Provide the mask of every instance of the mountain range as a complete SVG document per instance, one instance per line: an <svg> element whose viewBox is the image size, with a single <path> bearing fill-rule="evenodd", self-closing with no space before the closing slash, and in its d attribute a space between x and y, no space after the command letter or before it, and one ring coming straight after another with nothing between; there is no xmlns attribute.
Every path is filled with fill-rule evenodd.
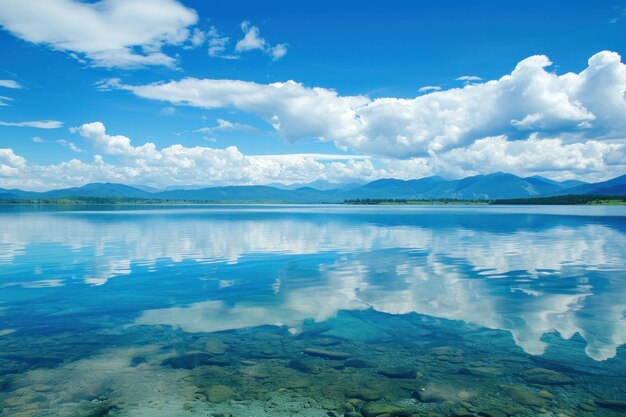
<svg viewBox="0 0 626 417"><path fill-rule="evenodd" d="M319 189L308 186L296 188L258 185L250 186L229 186L197 188L189 187L160 190L143 186L134 186L112 183L91 183L84 186L40 192L28 191L16 189L0 189L0 199L9 200L34 199L50 199L72 197L93 197L133 199L220 202L278 202L301 203L334 203L357 199L452 199L473 200L542 197L560 195L626 195L626 175L598 183L588 183L573 180L560 182L539 176L521 177L506 173L473 176L455 180L447 180L438 176L434 176L411 180L381 179L365 184L339 185L335 188L327 188Z"/></svg>

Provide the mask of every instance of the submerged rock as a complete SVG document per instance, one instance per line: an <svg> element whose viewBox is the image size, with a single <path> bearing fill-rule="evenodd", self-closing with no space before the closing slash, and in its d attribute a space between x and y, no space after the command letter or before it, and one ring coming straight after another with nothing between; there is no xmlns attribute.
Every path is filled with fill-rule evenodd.
<svg viewBox="0 0 626 417"><path fill-rule="evenodd" d="M221 403L237 397L237 393L231 388L227 386L221 385L214 385L209 388L206 393L207 400L214 403Z"/></svg>
<svg viewBox="0 0 626 417"><path fill-rule="evenodd" d="M522 374L523 378L527 381L533 383L547 385L558 385L569 384L573 383L573 379L568 376L558 372L551 370L543 368L534 368L529 370L528 370Z"/></svg>
<svg viewBox="0 0 626 417"><path fill-rule="evenodd" d="M205 365L224 366L230 365L229 361L225 359L216 358L212 355L205 353L192 353L188 354L167 358L161 362L161 365L168 366L177 369L191 369L196 367Z"/></svg>
<svg viewBox="0 0 626 417"><path fill-rule="evenodd" d="M365 417L389 416L390 417L408 417L412 415L412 411L406 408L394 405L381 403L366 403L361 410L362 415Z"/></svg>
<svg viewBox="0 0 626 417"><path fill-rule="evenodd" d="M414 395L420 402L427 403L431 403L442 402L448 400L453 399L453 395L452 395L444 389L438 386L433 385L429 385L425 387L414 393Z"/></svg>
<svg viewBox="0 0 626 417"><path fill-rule="evenodd" d="M595 399L595 404L603 408L611 409L615 410L626 411L626 401L619 400L603 399L597 399L596 401Z"/></svg>
<svg viewBox="0 0 626 417"><path fill-rule="evenodd" d="M240 370L239 372L240 374L248 377L262 379L270 377L271 375L267 368L261 365L252 365L254 366L249 366Z"/></svg>
<svg viewBox="0 0 626 417"><path fill-rule="evenodd" d="M205 343L204 350L206 352L215 355L220 355L225 353L227 346L222 342L218 340L210 340Z"/></svg>
<svg viewBox="0 0 626 417"><path fill-rule="evenodd" d="M341 340L337 338L329 337L327 338L321 338L314 341L315 344L322 346L333 346L337 345L341 343Z"/></svg>
<svg viewBox="0 0 626 417"><path fill-rule="evenodd" d="M380 393L374 390L365 388L358 390L349 392L348 395L349 397L358 399L369 402L380 400L382 396Z"/></svg>
<svg viewBox="0 0 626 417"><path fill-rule="evenodd" d="M373 367L373 364L361 359L347 359L344 364L346 367L357 368L369 368Z"/></svg>
<svg viewBox="0 0 626 417"><path fill-rule="evenodd" d="M478 412L478 415L482 417L507 417L507 414L502 411L495 409L486 409L488 410L483 410Z"/></svg>
<svg viewBox="0 0 626 417"><path fill-rule="evenodd" d="M545 400L540 397L534 392L520 386L510 385L502 385L501 388L503 392L510 396L513 400L519 404L530 406L539 407L544 407L546 404Z"/></svg>
<svg viewBox="0 0 626 417"><path fill-rule="evenodd" d="M304 361L300 359L295 359L288 362L287 367L304 373L314 373L315 369L313 365L309 364Z"/></svg>
<svg viewBox="0 0 626 417"><path fill-rule="evenodd" d="M550 400L554 399L555 397L553 394L548 391L544 389L545 390L541 390L536 394L542 398Z"/></svg>
<svg viewBox="0 0 626 417"><path fill-rule="evenodd" d="M349 359L351 355L347 353L343 352L333 351L318 349L309 348L304 350L304 353L310 356L319 357L326 359L333 360L344 360Z"/></svg>
<svg viewBox="0 0 626 417"><path fill-rule="evenodd" d="M392 368L387 368L379 370L378 373L389 378L415 378L417 374L416 370L412 368L400 367L396 367Z"/></svg>
<svg viewBox="0 0 626 417"><path fill-rule="evenodd" d="M455 409L454 409L452 413L455 417L473 417L475 414L466 409L462 407L459 408Z"/></svg>
<svg viewBox="0 0 626 417"><path fill-rule="evenodd" d="M110 414L109 413L116 408L110 404L102 403L98 403L84 402L77 410L73 410L74 416L79 417L103 417Z"/></svg>
<svg viewBox="0 0 626 417"><path fill-rule="evenodd" d="M485 377L498 377L503 375L504 373L503 369L498 367L482 366L470 366L459 369L460 374L476 376Z"/></svg>

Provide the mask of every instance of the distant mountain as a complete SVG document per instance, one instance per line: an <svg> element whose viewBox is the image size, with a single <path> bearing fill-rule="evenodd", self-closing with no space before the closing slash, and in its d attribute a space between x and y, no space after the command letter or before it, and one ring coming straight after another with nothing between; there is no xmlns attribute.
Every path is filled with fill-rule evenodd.
<svg viewBox="0 0 626 417"><path fill-rule="evenodd" d="M530 197L552 195L568 188L566 184L550 180L539 176L524 178L505 173L495 173L487 175L479 175L456 180L446 180L437 176L428 177L420 179L406 181L394 179L384 179L375 181L347 193L350 199L361 198L368 198L385 199L389 198L412 199L431 199L444 198L473 200L478 199L496 199Z"/></svg>
<svg viewBox="0 0 626 417"><path fill-rule="evenodd" d="M584 185L588 184L586 182L578 180L568 180L560 182L543 177L537 175L525 178L528 180L534 179L556 185L563 189L572 188L576 186Z"/></svg>
<svg viewBox="0 0 626 417"><path fill-rule="evenodd" d="M18 199L31 198L35 197L40 194L36 192L25 191L17 189L0 189L0 199Z"/></svg>
<svg viewBox="0 0 626 417"><path fill-rule="evenodd" d="M331 198L332 193L328 193L311 188L301 188L294 190L282 190L274 187L262 186L226 186L222 187L214 187L192 190L171 190L152 194L152 198L167 200L203 201L238 202L262 202L314 203L321 202L336 202L343 201L336 198Z"/></svg>
<svg viewBox="0 0 626 417"><path fill-rule="evenodd" d="M580 185L566 190L562 193L571 194L600 195L626 195L626 174L621 176L607 181L597 183Z"/></svg>
<svg viewBox="0 0 626 417"><path fill-rule="evenodd" d="M144 198L153 198L154 193L142 190L138 188L116 183L91 183L84 186L48 191L49 192L40 193L46 198L77 197L103 197L126 198L131 198L135 199Z"/></svg>
<svg viewBox="0 0 626 417"><path fill-rule="evenodd" d="M568 181L560 182L537 176L523 178L507 173L496 173L485 175L479 175L456 180L447 180L437 175L414 180L382 179L358 186L329 189L319 189L307 186L293 189L285 189L269 186L239 186L207 187L195 189L168 189L160 191L150 187L137 187L112 183L93 183L78 187L40 192L25 191L17 189L0 189L0 199L50 199L66 197L71 198L112 198L179 201L218 202L335 203L356 199L461 199L465 200L526 198L573 194L600 195L626 195L626 175L602 183L588 184L577 181Z"/></svg>
<svg viewBox="0 0 626 417"><path fill-rule="evenodd" d="M268 186L280 189L289 190L293 190L306 187L313 188L320 191L337 190L347 190L356 188L361 186L365 184L365 182L339 183L333 183L328 181L322 180L317 180L312 182L306 183L298 183L288 184L276 183L266 184Z"/></svg>
<svg viewBox="0 0 626 417"><path fill-rule="evenodd" d="M414 180L382 179L371 182L362 186L345 192L346 199L369 198L387 199L391 198L400 199L423 198L432 198L431 195L435 194L437 189L448 182L442 178L437 176L432 176Z"/></svg>

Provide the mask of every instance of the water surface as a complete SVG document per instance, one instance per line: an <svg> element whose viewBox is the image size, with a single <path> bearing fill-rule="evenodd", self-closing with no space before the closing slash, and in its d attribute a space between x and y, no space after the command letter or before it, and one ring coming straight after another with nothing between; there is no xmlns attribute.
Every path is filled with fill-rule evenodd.
<svg viewBox="0 0 626 417"><path fill-rule="evenodd" d="M104 209L79 211L13 207L0 210L0 397L3 416L183 416L190 415L277 416L385 416L509 416L617 416L626 413L626 207L452 207L212 206L199 208Z"/></svg>

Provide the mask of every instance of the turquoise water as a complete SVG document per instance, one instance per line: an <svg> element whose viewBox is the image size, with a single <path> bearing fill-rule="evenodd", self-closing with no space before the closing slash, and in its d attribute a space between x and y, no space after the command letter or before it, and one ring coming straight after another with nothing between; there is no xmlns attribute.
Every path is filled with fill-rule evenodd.
<svg viewBox="0 0 626 417"><path fill-rule="evenodd" d="M10 208L0 209L0 398L3 416L431 416L617 416L626 414L626 207L421 207L261 206L213 206L178 208L71 210Z"/></svg>

